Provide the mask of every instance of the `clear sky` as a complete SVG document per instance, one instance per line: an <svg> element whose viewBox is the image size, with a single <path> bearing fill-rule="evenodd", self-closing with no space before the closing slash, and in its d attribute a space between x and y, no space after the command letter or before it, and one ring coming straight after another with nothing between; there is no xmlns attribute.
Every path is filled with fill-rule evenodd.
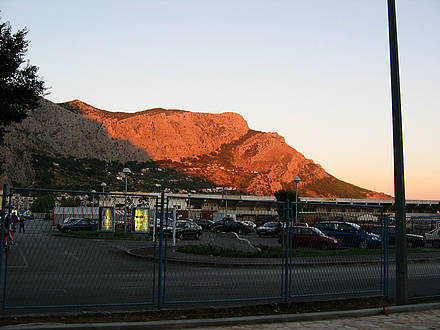
<svg viewBox="0 0 440 330"><path fill-rule="evenodd" d="M132 112L158 107L217 113L229 111L241 113L252 129L280 133L288 144L324 167L326 171L340 179L366 188L394 195L392 131L387 14L386 0L194 0L142 1L82 0L70 1L48 0L0 0L0 16L11 23L14 30L28 27L30 43L28 59L40 68L39 73L50 87L48 99L57 102L79 99L104 110ZM396 0L397 10L404 133L406 199L440 199L439 101L440 73L440 0Z"/></svg>

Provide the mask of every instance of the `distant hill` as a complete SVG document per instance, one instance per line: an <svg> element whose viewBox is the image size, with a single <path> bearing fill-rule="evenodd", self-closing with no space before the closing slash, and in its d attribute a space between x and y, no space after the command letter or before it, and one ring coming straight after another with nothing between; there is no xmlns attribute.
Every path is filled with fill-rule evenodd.
<svg viewBox="0 0 440 330"><path fill-rule="evenodd" d="M306 158L300 153L285 143L284 138L275 133L268 133L252 130L241 115L229 112L218 114L197 113L181 110L152 109L134 113L112 112L98 109L77 100L59 104L42 99L41 108L32 112L31 116L21 123L12 125L5 137L7 145L0 148L0 153L5 157L1 177L2 181L26 186L45 185L40 179L45 167L52 168L50 172L59 179L46 178L52 185L61 188L69 182L69 186L83 186L96 180L117 180L117 168L127 163L140 164L139 169L144 171L142 177L132 176L133 183L138 188L157 190L169 188L175 191L180 187L185 190L210 189L216 186L227 186L247 194L270 195L282 188L295 188L293 179L297 174L302 178L301 189L302 195L329 197L374 198L390 198L390 196L355 186L337 179L325 171L321 166ZM154 183L146 174L151 168L169 169L158 175L168 175L165 181ZM80 169L86 162L88 170L76 171L65 163L67 158ZM101 172L103 168L107 168L106 176Z"/></svg>

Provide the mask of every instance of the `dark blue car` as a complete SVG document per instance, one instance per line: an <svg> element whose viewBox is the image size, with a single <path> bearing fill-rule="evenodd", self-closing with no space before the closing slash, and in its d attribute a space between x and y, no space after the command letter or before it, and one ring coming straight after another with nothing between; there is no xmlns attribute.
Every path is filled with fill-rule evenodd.
<svg viewBox="0 0 440 330"><path fill-rule="evenodd" d="M319 229L325 234L329 236L335 237L341 241L343 246L352 247L357 247L361 249L372 248L377 248L381 247L381 239L379 235L374 234L363 231L359 225L353 223L345 222L340 222L331 221L327 222L320 222L315 224L314 226Z"/></svg>

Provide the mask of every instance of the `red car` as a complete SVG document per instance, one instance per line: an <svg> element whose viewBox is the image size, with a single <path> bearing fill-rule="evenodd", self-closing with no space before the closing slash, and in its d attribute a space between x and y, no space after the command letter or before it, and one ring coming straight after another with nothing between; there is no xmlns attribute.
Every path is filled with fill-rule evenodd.
<svg viewBox="0 0 440 330"><path fill-rule="evenodd" d="M333 237L326 235L318 229L314 227L294 227L290 228L290 243L289 241L291 247L300 247L317 248L325 250L330 249L338 249L342 246L341 241ZM283 235L286 239L285 230L279 235L279 241L281 245L283 242Z"/></svg>

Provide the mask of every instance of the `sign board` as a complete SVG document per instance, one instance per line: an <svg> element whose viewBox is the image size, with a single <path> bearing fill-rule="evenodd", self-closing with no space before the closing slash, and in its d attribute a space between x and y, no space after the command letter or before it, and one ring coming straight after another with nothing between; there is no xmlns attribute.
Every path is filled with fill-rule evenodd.
<svg viewBox="0 0 440 330"><path fill-rule="evenodd" d="M323 203L334 203L338 200L335 198L323 198L321 199Z"/></svg>
<svg viewBox="0 0 440 330"><path fill-rule="evenodd" d="M115 215L114 208L112 207L100 207L99 212L100 217L99 228L101 232L114 232L115 230Z"/></svg>
<svg viewBox="0 0 440 330"><path fill-rule="evenodd" d="M148 233L149 231L149 209L147 208L134 208L134 213L133 211L134 217L134 231L140 233Z"/></svg>

